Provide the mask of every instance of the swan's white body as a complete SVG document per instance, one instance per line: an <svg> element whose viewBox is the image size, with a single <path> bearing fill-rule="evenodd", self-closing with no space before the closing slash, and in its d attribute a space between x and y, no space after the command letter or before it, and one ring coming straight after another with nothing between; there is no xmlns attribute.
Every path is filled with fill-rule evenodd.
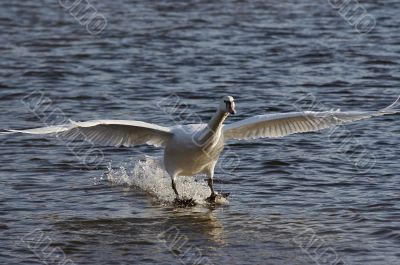
<svg viewBox="0 0 400 265"><path fill-rule="evenodd" d="M204 131L206 130L206 124L194 124L192 125L175 126L171 129L172 137L165 147L164 156L164 164L167 171L171 176L192 176L200 174L205 174L209 175L214 171L214 167L224 147L224 141L222 131L220 128L205 145L200 143L198 136Z"/></svg>
<svg viewBox="0 0 400 265"><path fill-rule="evenodd" d="M224 126L223 123L229 113L235 114L233 97L226 96L222 99L216 112L208 124L179 125L171 127L165 127L138 121L114 120L98 120L83 122L74 122L64 125L25 130L11 130L1 134L8 134L18 132L33 134L48 134L77 139L83 139L104 145L121 146L132 146L140 144L148 144L156 146L164 146L164 165L172 180L172 186L178 198L178 194L174 182L175 178L179 176L192 176L205 173L208 177L208 181L211 191L211 197L216 197L212 185L215 166L222 151L226 140L235 139L247 139L283 137L290 134L316 131L334 126L372 117L398 113L399 111L393 109L400 97L392 105L379 111L365 112L342 112L338 111L322 112L299 112L263 115L256 116Z"/></svg>

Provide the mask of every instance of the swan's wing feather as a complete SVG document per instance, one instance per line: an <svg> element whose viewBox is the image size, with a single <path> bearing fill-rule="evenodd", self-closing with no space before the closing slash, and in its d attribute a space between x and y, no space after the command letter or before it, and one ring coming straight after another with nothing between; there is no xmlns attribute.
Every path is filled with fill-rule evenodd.
<svg viewBox="0 0 400 265"><path fill-rule="evenodd" d="M156 146L161 146L166 144L172 135L172 131L168 128L140 121L118 120L91 120L93 121L79 122L72 122L64 125L54 126L24 130L10 130L2 134L17 133L15 132L42 135L52 135L63 138L77 140L87 140L97 144L108 146L124 146L128 147L141 144L148 144Z"/></svg>
<svg viewBox="0 0 400 265"><path fill-rule="evenodd" d="M337 125L339 125L372 117L398 113L398 111L387 108L380 111L374 112L342 112L338 111L316 112L311 111L301 112L297 112L278 114L260 115L249 118L224 126L224 135L225 139L247 139L268 138L281 137L292 134L317 131Z"/></svg>

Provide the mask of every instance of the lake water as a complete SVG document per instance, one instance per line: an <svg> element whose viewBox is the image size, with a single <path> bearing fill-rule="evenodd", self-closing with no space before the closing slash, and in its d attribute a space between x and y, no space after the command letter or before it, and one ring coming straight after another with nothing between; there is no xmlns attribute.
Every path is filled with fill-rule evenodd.
<svg viewBox="0 0 400 265"><path fill-rule="evenodd" d="M216 172L216 190L231 193L228 205L211 208L204 205L182 209L171 206L173 194L167 177L153 158L162 155L162 150L147 146L129 148L95 147L89 144L22 135L1 136L0 171L0 264L272 264L361 264L400 264L400 230L399 125L398 116L385 116L322 132L253 141L230 142ZM309 110L378 110L391 104L400 92L400 62L399 1L362 1L361 5L376 21L376 27L369 33L360 32L326 1L287 0L281 1L212 1L202 0L178 1L133 1L123 0L86 2L107 20L106 28L91 28L90 21L76 20L67 5L74 1L41 0L37 1L0 1L0 129L38 127L68 120L129 119L151 122L166 126L189 122L195 118L206 122L213 113L220 97L228 94L235 97L238 114L228 118L227 123L258 114ZM200 200L208 195L206 182L200 177L181 179L177 188ZM178 105L174 112L164 106Z"/></svg>

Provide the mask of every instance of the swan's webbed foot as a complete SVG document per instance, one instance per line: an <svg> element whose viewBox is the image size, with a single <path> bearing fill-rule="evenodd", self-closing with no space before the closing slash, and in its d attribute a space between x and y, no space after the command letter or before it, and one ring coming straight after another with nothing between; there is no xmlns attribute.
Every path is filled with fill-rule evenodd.
<svg viewBox="0 0 400 265"><path fill-rule="evenodd" d="M220 193L222 194L216 193L214 193L209 196L209 197L205 199L206 201L207 202L211 204L215 204L217 199L220 198L226 198L231 194L229 193Z"/></svg>
<svg viewBox="0 0 400 265"><path fill-rule="evenodd" d="M212 193L209 197L205 199L206 201L207 202L213 204L216 202L217 195L216 193Z"/></svg>
<svg viewBox="0 0 400 265"><path fill-rule="evenodd" d="M176 206L181 208L192 207L196 205L196 203L194 199L193 198L187 199L185 199L175 198L174 202L172 203Z"/></svg>
<svg viewBox="0 0 400 265"><path fill-rule="evenodd" d="M227 198L230 194L231 193L222 193L219 195L223 198Z"/></svg>

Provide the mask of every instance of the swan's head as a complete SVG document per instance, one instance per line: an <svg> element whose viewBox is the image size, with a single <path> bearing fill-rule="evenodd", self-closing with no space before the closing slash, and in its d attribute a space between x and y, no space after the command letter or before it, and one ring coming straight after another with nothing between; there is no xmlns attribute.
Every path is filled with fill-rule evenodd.
<svg viewBox="0 0 400 265"><path fill-rule="evenodd" d="M219 107L221 111L231 114L235 114L236 113L235 106L234 98L231 96L226 96L221 99L220 105Z"/></svg>

